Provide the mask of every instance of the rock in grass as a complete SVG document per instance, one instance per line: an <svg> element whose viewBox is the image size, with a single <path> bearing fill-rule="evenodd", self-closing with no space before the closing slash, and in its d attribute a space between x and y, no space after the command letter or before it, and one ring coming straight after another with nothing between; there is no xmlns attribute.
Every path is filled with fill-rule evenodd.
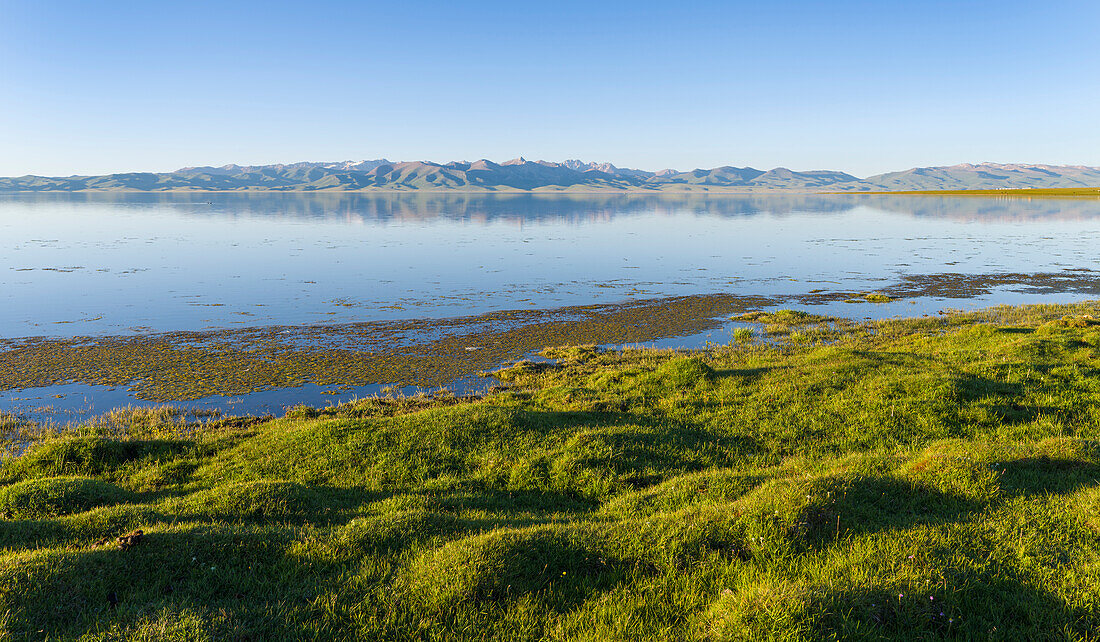
<svg viewBox="0 0 1100 642"><path fill-rule="evenodd" d="M117 538L119 548L124 550L132 547L140 543L144 537L144 532L139 529L121 536Z"/></svg>
<svg viewBox="0 0 1100 642"><path fill-rule="evenodd" d="M131 532L115 538L108 537L99 540L94 543L95 547L105 546L113 542L122 550L126 550L140 543L144 538L144 530L138 529Z"/></svg>
<svg viewBox="0 0 1100 642"><path fill-rule="evenodd" d="M132 493L110 483L84 477L52 477L21 481L0 489L0 512L15 518L29 519L44 518L83 512L98 507L127 502L132 499Z"/></svg>

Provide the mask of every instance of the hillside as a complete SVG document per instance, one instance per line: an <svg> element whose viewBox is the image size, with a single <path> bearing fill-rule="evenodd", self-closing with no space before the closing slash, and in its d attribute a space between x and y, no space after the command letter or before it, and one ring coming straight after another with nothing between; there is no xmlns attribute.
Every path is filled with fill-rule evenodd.
<svg viewBox="0 0 1100 642"><path fill-rule="evenodd" d="M11 452L0 464L0 601L4 632L13 639L122 639L737 640L1090 639L1100 627L1100 328L1096 303L1022 308L860 324L788 311L748 314L735 343L698 352L564 348L546 350L549 363L523 362L498 374L506 386L481 398L427 397L368 399L322 410L300 407L280 419L216 418L201 426L182 422L168 409L122 412L60 435L0 418Z"/></svg>
<svg viewBox="0 0 1100 642"><path fill-rule="evenodd" d="M869 186L886 191L957 190L1026 188L1065 188L1100 187L1100 167L1035 165L1013 165L985 163L981 164L963 164L945 167L916 168L905 171L889 173L870 177L861 182Z"/></svg>
<svg viewBox="0 0 1100 642"><path fill-rule="evenodd" d="M185 191L447 191L492 192L527 191L598 192L606 191L693 192L841 191L845 192L1100 187L1100 168L1077 166L974 164L910 169L861 179L841 171L794 171L783 167L766 170L727 166L681 172L669 169L656 172L617 167L611 164L569 160L559 163L518 158L500 164L488 160L436 163L424 161L394 162L383 159L356 162L322 163L307 162L254 166L189 167L166 173L127 173L98 176L43 177L35 176L0 178L0 192Z"/></svg>

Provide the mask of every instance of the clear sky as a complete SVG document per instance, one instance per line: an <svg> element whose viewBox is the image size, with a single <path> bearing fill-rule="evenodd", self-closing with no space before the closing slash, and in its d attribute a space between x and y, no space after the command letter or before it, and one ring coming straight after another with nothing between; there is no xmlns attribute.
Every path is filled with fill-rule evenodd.
<svg viewBox="0 0 1100 642"><path fill-rule="evenodd" d="M986 161L1100 165L1100 1L809 1L704 2L486 1L169 1L0 0L0 175L165 171L188 165L386 158L393 160L584 159L646 169L739 166L845 170L860 176L918 166Z"/></svg>

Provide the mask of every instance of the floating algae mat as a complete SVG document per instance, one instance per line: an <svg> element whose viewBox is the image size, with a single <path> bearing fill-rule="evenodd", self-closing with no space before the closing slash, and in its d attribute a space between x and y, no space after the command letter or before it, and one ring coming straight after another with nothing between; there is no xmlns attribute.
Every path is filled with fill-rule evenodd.
<svg viewBox="0 0 1100 642"><path fill-rule="evenodd" d="M439 387L548 346L575 344L644 342L656 338L695 333L719 325L717 317L774 303L768 298L716 295L669 298L623 304L573 307L549 311L533 310L510 311L457 319L235 329L217 331L168 333L134 337L30 338L0 342L0 389L23 389L72 383L129 388L137 399L153 401L186 401L214 395L238 395L311 384L339 389L387 382L424 388Z"/></svg>
<svg viewBox="0 0 1100 642"><path fill-rule="evenodd" d="M276 326L125 336L60 338L40 337L0 340L0 410L69 420L131 403L186 402L192 406L241 413L277 413L293 404L324 405L390 390L402 395L445 386L460 394L487 387L492 382L477 375L550 346L589 344L617 345L632 344L690 348L736 340L735 330L745 325L739 314L788 306L806 307L837 316L889 317L937 312L945 301L975 307L994 293L1041 294L1077 299L1100 296L1100 273L1080 270L1057 273L981 275L940 274L909 277L873 291L824 290L787 296L698 295L542 310L513 310L466 317L320 325Z"/></svg>

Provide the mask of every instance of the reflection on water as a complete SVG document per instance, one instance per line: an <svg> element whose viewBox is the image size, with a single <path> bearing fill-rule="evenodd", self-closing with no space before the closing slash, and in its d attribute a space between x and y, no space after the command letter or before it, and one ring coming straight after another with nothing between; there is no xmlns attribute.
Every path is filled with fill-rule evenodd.
<svg viewBox="0 0 1100 642"><path fill-rule="evenodd" d="M1093 199L1041 199L867 195L433 194L144 193L7 195L0 198L0 286L7 300L0 308L0 337L93 335L269 325L459 316L496 310L542 308L703 293L790 295L816 290L874 290L913 276L948 273L975 274L1056 272L1074 269L1100 269L1095 248L1100 245L1100 201Z"/></svg>
<svg viewBox="0 0 1100 642"><path fill-rule="evenodd" d="M815 213L844 213L864 206L914 217L979 222L1001 222L1039 220L1087 220L1100 218L1100 197L1050 198L859 195L845 194L807 195L799 194L733 195L623 193L619 194L514 194L410 193L379 194L365 193L184 193L96 193L0 195L0 203L21 203L55 207L75 204L146 208L163 207L185 208L187 215L227 218L254 217L359 223L447 220L483 223L498 221L515 222L565 222L588 223L647 214L734 217Z"/></svg>

